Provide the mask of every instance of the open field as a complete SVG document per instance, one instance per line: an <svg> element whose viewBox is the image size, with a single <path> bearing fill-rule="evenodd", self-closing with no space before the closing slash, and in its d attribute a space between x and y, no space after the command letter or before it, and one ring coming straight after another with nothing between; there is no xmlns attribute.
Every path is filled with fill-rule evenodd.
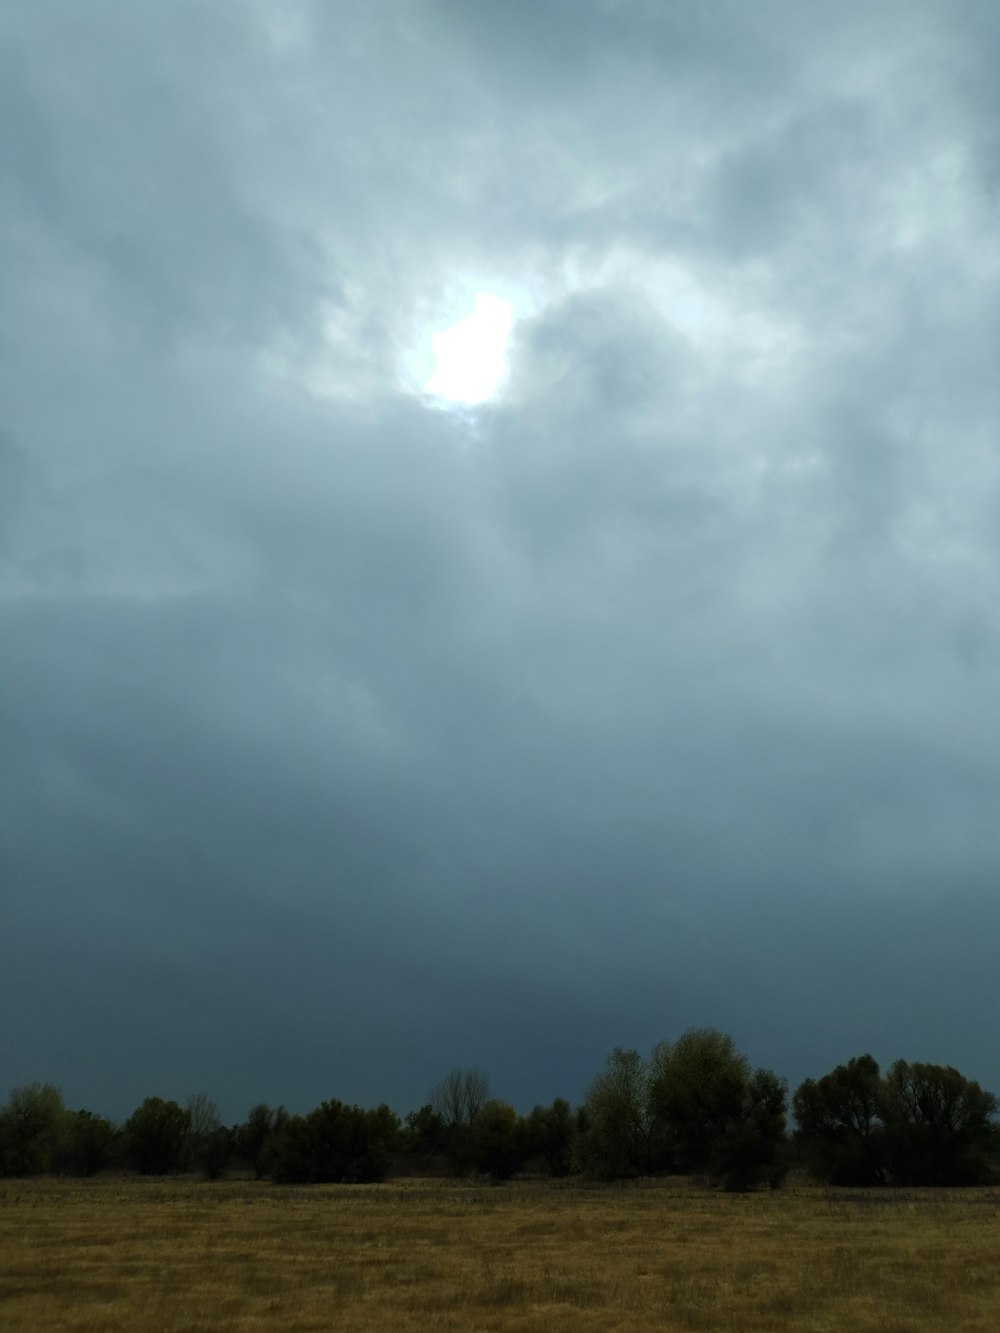
<svg viewBox="0 0 1000 1333"><path fill-rule="evenodd" d="M111 1178L85 1181L0 1181L0 1326L5 1330L192 1330L196 1329L495 1330L704 1330L923 1333L963 1330L993 1333L1000 1324L1000 1192L985 1190L857 1193L802 1185L774 1194L727 1196L674 1180L620 1188L523 1182L502 1188L437 1181L401 1181L366 1187L277 1187L264 1183Z"/></svg>

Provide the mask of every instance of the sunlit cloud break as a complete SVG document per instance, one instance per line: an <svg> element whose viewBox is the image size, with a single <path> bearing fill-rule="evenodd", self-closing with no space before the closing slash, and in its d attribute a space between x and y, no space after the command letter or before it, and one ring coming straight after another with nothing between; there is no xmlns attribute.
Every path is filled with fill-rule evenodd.
<svg viewBox="0 0 1000 1333"><path fill-rule="evenodd" d="M500 386L506 371L506 349L513 320L512 303L490 293L477 294L473 311L455 325L434 335L432 345L436 363L433 373L424 387L428 393L456 403L475 404L492 398Z"/></svg>

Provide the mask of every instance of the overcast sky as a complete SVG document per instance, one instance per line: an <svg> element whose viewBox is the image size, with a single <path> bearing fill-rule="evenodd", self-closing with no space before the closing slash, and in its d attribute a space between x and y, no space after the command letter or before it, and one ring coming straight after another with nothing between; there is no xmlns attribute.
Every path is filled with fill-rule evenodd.
<svg viewBox="0 0 1000 1333"><path fill-rule="evenodd" d="M68 1103L124 1118L142 1098L209 1092L232 1121L261 1099L304 1112L326 1097L411 1110L452 1065L479 1065L518 1108L582 1094L615 1044L647 1050L693 1026L717 1026L793 1085L859 1053L948 1063L1000 1091L996 1016L1000 848L1000 6L968 0L246 0L5 0L0 16L0 1090L38 1079L60 1083ZM461 371L435 359L457 344L477 357L476 301L493 314L492 361L463 401Z"/></svg>

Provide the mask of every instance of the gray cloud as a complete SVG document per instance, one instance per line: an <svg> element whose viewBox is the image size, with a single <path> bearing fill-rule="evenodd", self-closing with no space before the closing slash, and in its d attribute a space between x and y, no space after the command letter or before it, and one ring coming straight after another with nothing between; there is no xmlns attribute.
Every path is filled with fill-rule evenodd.
<svg viewBox="0 0 1000 1333"><path fill-rule="evenodd" d="M517 1105L581 1094L612 1044L645 1044L714 1023L794 1082L859 1052L950 1061L989 1085L1000 1081L988 1031L997 839L997 574L995 92L987 73L996 25L976 6L874 6L570 4L272 5L8 5L0 95L7 134L0 163L0 836L6 1079L62 1081L69 1101L124 1116L143 1096L211 1091L233 1119L262 1097L305 1109L327 1095L411 1108L453 1063L479 1063ZM450 410L420 394L407 360L480 289L510 295L516 314L503 393L475 409Z"/></svg>

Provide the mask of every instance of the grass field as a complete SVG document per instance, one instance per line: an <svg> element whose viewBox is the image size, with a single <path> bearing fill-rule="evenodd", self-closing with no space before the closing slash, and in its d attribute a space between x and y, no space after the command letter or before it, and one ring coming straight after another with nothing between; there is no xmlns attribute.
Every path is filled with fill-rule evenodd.
<svg viewBox="0 0 1000 1333"><path fill-rule="evenodd" d="M710 1192L680 1180L602 1189L533 1181L496 1188L466 1183L407 1181L364 1187L277 1187L264 1183L111 1178L88 1181L0 1181L0 1329L19 1330L345 1329L350 1330L705 1330L915 1333L994 1332L1000 1325L1000 1193L990 1190L857 1193L794 1185L780 1193L740 1196Z"/></svg>

